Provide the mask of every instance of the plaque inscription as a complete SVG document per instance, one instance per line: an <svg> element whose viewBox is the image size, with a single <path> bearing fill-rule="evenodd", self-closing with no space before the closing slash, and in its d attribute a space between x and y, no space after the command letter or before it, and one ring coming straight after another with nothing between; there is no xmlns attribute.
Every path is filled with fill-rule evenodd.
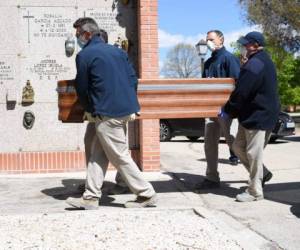
<svg viewBox="0 0 300 250"><path fill-rule="evenodd" d="M10 65L5 61L1 60L0 63L0 84L3 84L7 81L12 81L16 78L14 78L14 73L11 65Z"/></svg>
<svg viewBox="0 0 300 250"><path fill-rule="evenodd" d="M20 34L22 34L20 43L21 47L20 54L24 55L45 54L64 54L64 48L63 46L66 39L68 37L73 33L73 23L76 18L76 11L75 7L65 7L67 8L56 7L22 6L20 9Z"/></svg>
<svg viewBox="0 0 300 250"><path fill-rule="evenodd" d="M67 74L71 69L71 67L62 63L61 63L56 59L52 58L48 55L45 59L41 59L38 63L33 64L29 69L29 72L34 75L38 75L39 80L43 80L56 81L60 79L60 75L63 74Z"/></svg>

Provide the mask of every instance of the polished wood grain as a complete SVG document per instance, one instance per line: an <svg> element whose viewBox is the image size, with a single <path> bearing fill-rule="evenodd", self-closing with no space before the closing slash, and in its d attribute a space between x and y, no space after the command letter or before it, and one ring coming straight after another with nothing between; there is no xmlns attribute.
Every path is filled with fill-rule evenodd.
<svg viewBox="0 0 300 250"><path fill-rule="evenodd" d="M141 108L141 114L137 119L151 119L176 118L216 117L221 107L227 100L234 86L234 80L230 78L204 78L202 79L140 79L138 87L138 97ZM74 80L58 81L58 99L59 115L58 119L64 122L82 122L83 110L78 102L76 92L74 86Z"/></svg>

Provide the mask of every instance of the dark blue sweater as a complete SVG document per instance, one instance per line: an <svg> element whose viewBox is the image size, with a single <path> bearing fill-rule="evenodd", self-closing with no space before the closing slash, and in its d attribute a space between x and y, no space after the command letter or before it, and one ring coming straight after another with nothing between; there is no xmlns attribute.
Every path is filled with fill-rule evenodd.
<svg viewBox="0 0 300 250"><path fill-rule="evenodd" d="M102 115L112 117L122 117L139 111L140 107L138 103L136 92L137 86L137 79L134 71L128 60L127 54L117 47L104 43L98 36L94 36L89 42L78 54L76 58L77 75L75 80L76 84L76 90L79 97L79 100L85 110L95 116L98 115Z"/></svg>
<svg viewBox="0 0 300 250"><path fill-rule="evenodd" d="M232 117L237 117L241 125L247 129L270 130L275 126L278 116L280 105L277 90L277 82L276 71L273 63L267 53L263 51L260 51L250 57L248 61L241 69L240 75L237 82L235 90L231 94L229 101L225 104L224 111Z"/></svg>
<svg viewBox="0 0 300 250"><path fill-rule="evenodd" d="M204 70L202 76L204 78L214 77L217 78L225 78L227 77L237 79L239 75L240 69L240 64L238 58L236 57L225 49L225 47L221 47L223 48L217 50L213 52L210 58L205 62L204 66Z"/></svg>

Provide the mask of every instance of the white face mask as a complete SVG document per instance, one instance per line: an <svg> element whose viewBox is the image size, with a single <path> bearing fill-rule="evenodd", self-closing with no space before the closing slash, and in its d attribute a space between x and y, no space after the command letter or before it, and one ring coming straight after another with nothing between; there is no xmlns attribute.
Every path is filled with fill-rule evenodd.
<svg viewBox="0 0 300 250"><path fill-rule="evenodd" d="M214 51L216 48L216 46L212 41L208 40L207 42L207 46L209 50Z"/></svg>
<svg viewBox="0 0 300 250"><path fill-rule="evenodd" d="M83 37L82 35L77 38L77 42L78 46L82 49L87 43L87 42Z"/></svg>
<svg viewBox="0 0 300 250"><path fill-rule="evenodd" d="M246 58L247 56L247 52L248 54L247 48L245 46L241 46L240 49L240 53L242 57Z"/></svg>

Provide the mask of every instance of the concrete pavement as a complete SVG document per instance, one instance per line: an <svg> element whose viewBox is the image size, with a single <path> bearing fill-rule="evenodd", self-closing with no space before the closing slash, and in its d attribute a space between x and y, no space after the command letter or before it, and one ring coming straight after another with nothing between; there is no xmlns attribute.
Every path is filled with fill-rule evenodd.
<svg viewBox="0 0 300 250"><path fill-rule="evenodd" d="M242 165L232 166L227 163L228 149L224 143L220 143L220 172L222 180L222 189L196 194L192 192L194 184L203 178L206 166L203 149L203 141L192 143L179 136L170 142L161 143L162 171L155 173L142 173L153 184L159 198L157 208L137 209L123 209L124 202L134 198L132 194L108 196L104 192L113 185L115 172L107 172L101 209L95 211L84 211L71 209L65 202L66 197L80 197L77 186L84 181L85 173L71 173L44 175L0 176L0 249L147 249L292 249L300 249L299 233L300 229L300 185L299 181L300 171L300 158L299 149L300 139L299 135L268 145L265 155L265 163L272 170L274 177L265 189L266 200L249 203L238 203L234 201L234 196L246 187L247 174Z"/></svg>
<svg viewBox="0 0 300 250"><path fill-rule="evenodd" d="M205 191L197 197L203 202L205 208L211 211L218 212L223 212L267 240L276 243L278 248L287 249L300 249L300 239L299 237L300 227L300 137L299 129L297 135L280 140L275 143L268 145L265 151L265 155L264 162L273 173L275 177L265 186L265 200L249 203L240 203L233 201L236 195L244 190L247 185L247 181L248 175L241 163L237 166L231 166L227 160L229 155L228 148L224 142L220 144L219 167L220 175L222 182L222 188L214 190ZM180 181L189 190L193 190L193 186L202 179L205 174L206 164L204 157L203 141L192 143L188 142L184 137L178 137L172 141L161 145L162 155L162 162L164 166L164 170L172 173L175 178Z"/></svg>
<svg viewBox="0 0 300 250"><path fill-rule="evenodd" d="M138 249L238 249L270 249L273 244L253 232L247 235L246 239L237 236L250 230L233 219L228 217L228 224L223 222L224 214L211 212L204 208L203 202L198 195L188 191L181 182L173 178L172 174L158 173L144 173L145 177L153 184L158 193L159 200L156 208L138 209L124 209L123 205L125 201L135 199L133 194L111 196L103 195L100 209L96 211L84 211L71 208L65 203L65 199L70 196L79 198L80 194L77 190L78 185L83 182L84 173L52 175L5 176L1 177L0 202L0 249ZM113 183L115 172L109 172L105 180L104 193ZM252 240L256 244L249 244Z"/></svg>

